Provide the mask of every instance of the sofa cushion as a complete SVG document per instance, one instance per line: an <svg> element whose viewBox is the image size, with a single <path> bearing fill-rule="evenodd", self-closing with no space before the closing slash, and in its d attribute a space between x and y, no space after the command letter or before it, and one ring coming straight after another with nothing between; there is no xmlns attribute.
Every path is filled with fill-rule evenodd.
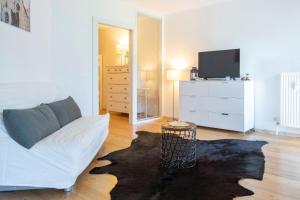
<svg viewBox="0 0 300 200"><path fill-rule="evenodd" d="M81 113L80 109L72 97L68 97L68 98L64 100L58 101L48 104L47 105L52 109L56 116L59 122L60 126L61 127L62 127L75 120L81 117L82 116Z"/></svg>
<svg viewBox="0 0 300 200"><path fill-rule="evenodd" d="M102 144L106 138L108 133L109 123L109 114L104 116L82 117L70 123L63 127L53 134L43 140L34 146L30 151L35 153L39 155L39 158L47 159L53 165L67 173L76 174L81 173L87 166L95 156L95 155L99 150Z"/></svg>
<svg viewBox="0 0 300 200"><path fill-rule="evenodd" d="M4 123L8 133L14 140L25 148L29 149L42 139L48 136L57 131L60 127L59 123L54 113L48 105L42 105L31 109L13 110L3 110L3 117Z"/></svg>

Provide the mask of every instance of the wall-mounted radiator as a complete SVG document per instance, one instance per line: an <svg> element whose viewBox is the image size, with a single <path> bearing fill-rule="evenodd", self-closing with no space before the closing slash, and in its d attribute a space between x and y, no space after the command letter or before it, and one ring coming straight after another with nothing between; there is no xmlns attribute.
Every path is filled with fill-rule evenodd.
<svg viewBox="0 0 300 200"><path fill-rule="evenodd" d="M282 73L281 76L281 118L280 116L281 125L285 127L298 128L300 128L300 73L294 73L290 72L292 73Z"/></svg>

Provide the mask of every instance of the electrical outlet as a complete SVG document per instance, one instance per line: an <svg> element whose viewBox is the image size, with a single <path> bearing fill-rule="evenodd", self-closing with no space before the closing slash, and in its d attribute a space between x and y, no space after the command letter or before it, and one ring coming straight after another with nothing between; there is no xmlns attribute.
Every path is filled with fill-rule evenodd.
<svg viewBox="0 0 300 200"><path fill-rule="evenodd" d="M273 120L276 124L276 125L280 125L280 121L279 117L274 117Z"/></svg>

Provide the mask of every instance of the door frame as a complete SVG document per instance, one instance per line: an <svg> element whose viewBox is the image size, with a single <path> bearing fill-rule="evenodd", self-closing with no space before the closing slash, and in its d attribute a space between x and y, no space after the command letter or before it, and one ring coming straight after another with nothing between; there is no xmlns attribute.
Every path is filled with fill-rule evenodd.
<svg viewBox="0 0 300 200"><path fill-rule="evenodd" d="M92 74L92 107L93 115L99 115L99 101L101 101L99 98L99 72L98 53L99 47L98 28L99 24L107 25L129 30L130 32L130 41L129 45L130 45L129 65L130 87L130 105L129 122L133 124L137 123L137 71L136 40L136 32L135 25L124 21L114 20L106 18L97 17L93 17L93 32L92 41L93 47L92 52L92 62L93 60L92 67L93 65Z"/></svg>

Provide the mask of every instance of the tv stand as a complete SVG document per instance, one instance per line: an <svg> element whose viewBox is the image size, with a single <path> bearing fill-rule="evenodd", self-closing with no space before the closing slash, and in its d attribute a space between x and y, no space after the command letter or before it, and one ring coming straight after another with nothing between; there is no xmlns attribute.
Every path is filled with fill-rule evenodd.
<svg viewBox="0 0 300 200"><path fill-rule="evenodd" d="M254 81L242 81L238 80L234 81L222 81L210 80L208 81L180 81L180 88L179 93L180 99L179 118L180 120L194 123L201 126L242 132L246 132L254 128Z"/></svg>

